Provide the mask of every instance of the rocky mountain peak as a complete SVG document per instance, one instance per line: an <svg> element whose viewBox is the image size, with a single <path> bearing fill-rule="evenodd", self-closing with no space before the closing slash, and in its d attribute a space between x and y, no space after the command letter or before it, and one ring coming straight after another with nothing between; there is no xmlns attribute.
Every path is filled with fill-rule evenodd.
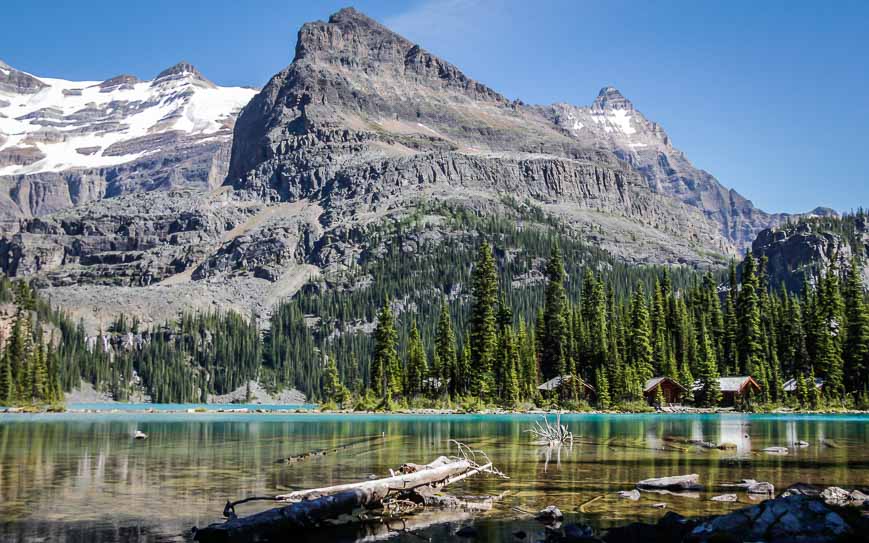
<svg viewBox="0 0 869 543"><path fill-rule="evenodd" d="M152 85L158 85L166 81L183 79L188 78L205 85L209 87L217 87L213 83L206 78L200 71L187 61L182 61L159 73L152 83Z"/></svg>
<svg viewBox="0 0 869 543"><path fill-rule="evenodd" d="M474 98L508 104L508 100L497 92L471 79L455 66L428 52L407 39L353 8L345 8L332 15L326 23L320 21L303 24L298 35L294 64L306 63L338 67L343 70L351 70L368 78L381 77L398 77L442 89L457 90Z"/></svg>
<svg viewBox="0 0 869 543"><path fill-rule="evenodd" d="M597 97L592 105L592 109L603 111L614 110L622 110L633 111L635 106L626 98L622 94L616 87L608 86L601 89Z"/></svg>
<svg viewBox="0 0 869 543"><path fill-rule="evenodd" d="M19 71L0 60L0 91L21 94L33 94L48 86L43 82L33 76L24 72Z"/></svg>

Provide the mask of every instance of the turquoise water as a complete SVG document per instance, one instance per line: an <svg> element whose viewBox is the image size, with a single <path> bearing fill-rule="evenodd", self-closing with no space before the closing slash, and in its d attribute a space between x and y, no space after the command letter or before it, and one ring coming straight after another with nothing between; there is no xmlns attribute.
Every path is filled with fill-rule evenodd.
<svg viewBox="0 0 869 543"><path fill-rule="evenodd" d="M515 508L532 512L552 503L559 506L570 518L602 528L629 520L653 520L663 514L653 503L667 503L667 509L690 515L718 514L753 502L742 492L736 505L709 501L711 496L728 491L720 485L745 478L769 481L780 489L797 482L850 487L869 484L869 416L695 415L573 415L561 417L577 437L574 446L553 450L532 445L526 430L537 417L529 415L335 415L311 413L116 413L76 413L0 416L0 541L185 541L191 528L220 520L224 503L229 499L356 481L384 474L406 462L423 463L452 452L451 438L485 451L510 480L483 478L466 480L452 489L457 495L506 494L498 506L475 521L482 529L482 540L496 541L509 536L508 525L498 521L517 517ZM638 503L617 499L616 491L630 489L642 478L698 472L706 491L684 496L645 494ZM471 522L460 513L427 512L414 520L418 525L449 520L453 525L428 528L421 532L437 539L445 539L456 524ZM312 450L334 447L374 436L386 437L292 465L275 461ZM691 439L734 443L736 450L708 450L684 443ZM792 448L787 456L772 456L759 451L768 446L791 446L797 439L810 443L808 448ZM269 504L241 505L239 514L253 513ZM149 434L147 441L132 440L136 429ZM540 529L530 522L526 530Z"/></svg>
<svg viewBox="0 0 869 543"><path fill-rule="evenodd" d="M66 404L67 409L72 411L93 410L104 411L108 410L131 411L186 411L192 409L203 408L209 410L237 410L241 409L256 410L281 411L312 410L317 408L317 404L218 404L196 403L171 403L163 404L141 403L95 403L72 403Z"/></svg>

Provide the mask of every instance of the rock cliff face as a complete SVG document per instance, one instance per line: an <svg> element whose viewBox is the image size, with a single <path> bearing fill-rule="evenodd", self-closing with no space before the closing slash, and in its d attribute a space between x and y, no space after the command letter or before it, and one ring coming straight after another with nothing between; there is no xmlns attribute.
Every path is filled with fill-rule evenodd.
<svg viewBox="0 0 869 543"><path fill-rule="evenodd" d="M141 81L131 75L120 75L101 82L38 78L0 62L0 229L14 232L20 218L43 216L58 210L109 197L150 190L189 187L205 190L221 185L227 172L233 122L238 111L257 92L252 89L217 87L188 63L181 63L161 72L153 81Z"/></svg>
<svg viewBox="0 0 869 543"><path fill-rule="evenodd" d="M560 104L540 108L541 112L587 147L609 150L636 169L654 192L668 196L700 210L708 218L718 224L720 234L741 251L748 248L759 231L779 224L788 218L787 214L771 214L755 208L752 202L733 190L725 187L714 177L706 171L696 168L680 150L674 147L668 135L659 124L649 120L626 98L614 87L604 87L589 107Z"/></svg>
<svg viewBox="0 0 869 543"><path fill-rule="evenodd" d="M805 280L813 284L819 275L826 272L834 262L840 271L850 266L852 258L856 257L864 284L869 288L869 228L865 214L840 218L807 218L796 223L762 231L752 245L752 251L755 256L768 258L767 268L772 285L783 284L792 291L800 291Z"/></svg>
<svg viewBox="0 0 869 543"><path fill-rule="evenodd" d="M32 215L49 214L23 220L18 231L0 240L0 262L8 275L33 277L55 301L86 319L93 328L121 310L155 320L175 316L180 308L227 306L265 315L277 300L292 295L311 278L349 272L364 258L376 258L384 243L382 225L421 218L432 222L429 242L466 236L430 209L444 206L480 217L514 216L516 207L538 210L546 219L522 227L550 228L554 221L561 235L584 239L629 262L716 266L738 251L753 230L770 216L752 223L756 210L708 176L702 181L657 125L645 120L616 89L605 89L591 108L530 106L508 99L353 9L344 9L325 22L306 23L300 30L293 63L275 76L245 107L235 122L228 171L219 158L204 159L196 142L224 146L223 128L214 132L185 132L171 153L140 151L163 147L186 122L188 109L173 110L156 125L172 127L118 139L110 145L79 146L84 156L136 158L98 169L103 173L42 172L39 179L19 177L0 211L18 206ZM181 102L213 89L191 66L179 65L147 84L123 75L92 87L65 90L95 93L189 86L178 98ZM227 170L225 185L208 193L179 190L130 195L135 191L192 184L175 176L177 170L201 172L199 185L211 185ZM408 269L423 249L407 248ZM32 156L25 169L48 162ZM6 148L20 147L21 141L6 141ZM86 202L83 206L59 211L55 209ZM40 119L56 114L39 110Z"/></svg>

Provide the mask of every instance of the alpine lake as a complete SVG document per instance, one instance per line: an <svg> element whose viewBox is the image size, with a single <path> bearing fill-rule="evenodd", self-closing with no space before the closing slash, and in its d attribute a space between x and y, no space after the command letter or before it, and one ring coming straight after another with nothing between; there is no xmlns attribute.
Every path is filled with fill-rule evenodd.
<svg viewBox="0 0 869 543"><path fill-rule="evenodd" d="M293 533L292 541L350 541L393 536L397 541L453 540L456 529L473 523L479 534L476 541L511 541L513 531L524 530L531 542L542 538L543 528L528 515L552 504L562 509L567 521L587 524L599 530L636 520L654 522L668 510L689 516L721 514L764 499L722 486L745 479L772 482L778 491L798 482L849 488L869 485L869 415L781 415L577 414L560 416L575 436L573 445L554 448L535 446L528 431L539 415L439 415L199 412L142 412L134 409L109 412L70 412L59 414L0 414L0 542L60 541L65 542L190 541L192 527L220 521L225 502L252 496L270 496L291 490L367 480L373 475L385 476L405 462L424 463L456 452L452 439L484 452L509 479L478 475L448 488L455 495L503 495L490 511L475 513L425 510L408 523L356 526L305 536ZM639 501L619 498L618 491L632 490L641 479L697 473L705 490L686 494L643 492ZM239 516L276 506L264 500L237 506ZM312 451L339 448L336 452L289 463L280 460ZM739 495L736 503L712 502L710 497L729 491ZM690 440L733 444L725 451L690 444ZM775 446L788 447L788 454L768 454L761 449ZM147 433L148 439L133 440L136 430Z"/></svg>

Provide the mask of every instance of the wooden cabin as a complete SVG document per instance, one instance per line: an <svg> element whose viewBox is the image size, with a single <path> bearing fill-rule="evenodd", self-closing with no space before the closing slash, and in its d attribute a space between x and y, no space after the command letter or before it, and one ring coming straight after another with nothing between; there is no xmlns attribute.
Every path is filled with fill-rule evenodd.
<svg viewBox="0 0 869 543"><path fill-rule="evenodd" d="M725 406L736 406L748 400L754 395L762 391L760 386L751 376L736 376L732 377L719 377L719 387L722 394L721 404ZM699 389L699 382L694 386Z"/></svg>
<svg viewBox="0 0 869 543"><path fill-rule="evenodd" d="M538 390L542 396L548 398L561 397L560 392L563 386L567 386L572 384L573 375L564 375L555 377L538 386ZM576 378L579 379L579 388L580 398L588 402L594 402L597 398L596 390L590 385L580 378Z"/></svg>
<svg viewBox="0 0 869 543"><path fill-rule="evenodd" d="M689 389L671 378L662 376L660 377L654 377L646 382L644 386L643 393L646 400L650 405L654 405L657 397L657 388L661 389L665 404L681 403L683 397L689 393Z"/></svg>

